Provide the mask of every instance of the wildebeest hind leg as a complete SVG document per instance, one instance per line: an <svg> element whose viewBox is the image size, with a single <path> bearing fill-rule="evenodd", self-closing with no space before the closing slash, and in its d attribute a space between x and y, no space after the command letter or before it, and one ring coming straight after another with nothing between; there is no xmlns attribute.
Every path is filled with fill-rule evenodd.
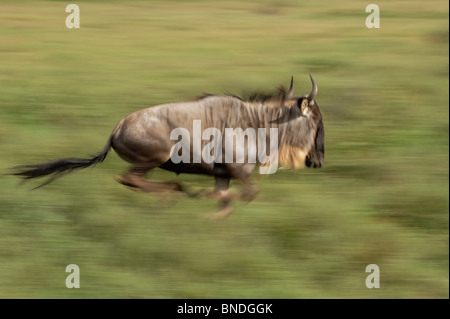
<svg viewBox="0 0 450 319"><path fill-rule="evenodd" d="M144 179L145 174L156 166L152 167L141 167L133 166L128 172L118 177L117 181L122 184L130 187L136 190L144 192L155 192L178 191L182 191L181 187L178 183L170 182L155 182Z"/></svg>

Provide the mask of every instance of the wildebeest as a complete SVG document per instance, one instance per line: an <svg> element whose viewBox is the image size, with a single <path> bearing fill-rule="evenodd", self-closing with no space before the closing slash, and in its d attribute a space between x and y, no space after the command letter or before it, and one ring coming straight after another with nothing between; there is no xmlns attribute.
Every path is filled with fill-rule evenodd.
<svg viewBox="0 0 450 319"><path fill-rule="evenodd" d="M256 194L251 178L251 174L259 163L252 163L247 160L241 163L226 163L220 159L207 164L205 161L175 164L171 157L171 151L176 142L168 138L175 128L183 128L192 133L194 120L201 120L204 128L214 127L222 132L227 128L254 128L276 128L278 133L278 161L282 166L298 169L305 166L314 168L321 167L324 159L324 127L320 110L315 99L318 91L318 87L311 75L312 90L309 94L295 97L293 93L293 77L288 92L281 87L276 94L266 96L257 94L245 99L232 95L219 96L206 94L192 101L165 104L147 108L128 115L116 125L102 151L90 158L85 159L75 158L66 158L40 164L15 166L13 174L26 179L31 179L49 175L50 177L42 186L47 184L63 174L79 169L85 168L103 161L111 147L123 159L131 164L131 168L118 178L119 182L134 189L145 192L178 191L183 190L178 183L158 182L150 181L144 178L149 171L157 167L177 173L205 174L215 177L215 189L213 194L220 199L222 206L216 216L225 218L231 211L230 202L233 197L228 191L231 178L239 180L243 186L243 191L240 197L247 200L253 199ZM258 147L253 145L247 140L246 147Z"/></svg>

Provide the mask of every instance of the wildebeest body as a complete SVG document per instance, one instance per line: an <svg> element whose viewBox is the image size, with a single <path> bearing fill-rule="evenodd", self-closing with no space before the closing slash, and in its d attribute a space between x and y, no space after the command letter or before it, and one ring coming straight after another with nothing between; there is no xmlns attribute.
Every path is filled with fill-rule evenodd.
<svg viewBox="0 0 450 319"><path fill-rule="evenodd" d="M269 138L269 128L278 129L278 159L281 165L297 169L306 165L310 167L321 167L324 156L324 129L321 112L315 100L317 86L312 78L313 88L310 94L297 97L293 97L293 81L289 93L282 90L274 96L254 98L246 100L233 96L205 95L191 102L170 103L144 109L130 114L117 124L103 150L97 155L89 159L64 159L42 164L18 166L15 174L27 179L54 174L48 182L62 174L103 161L111 146L121 158L132 164L130 170L119 178L119 182L132 188L147 192L171 190L182 190L177 183L160 183L148 181L143 178L147 172L157 167L178 173L191 173L213 175L216 180L216 191L220 193L222 201L228 214L230 197L223 193L228 190L230 178L239 179L244 185L243 197L250 199L255 195L250 178L252 172L259 162L228 163L222 158L211 163L207 163L202 160L198 163L194 163L192 153L189 163L174 163L171 158L171 149L177 141L169 139L172 131L178 128L186 129L191 137L189 143L192 147L194 132L193 123L200 120L202 130L215 127L224 137L226 128L255 129L266 128L267 135L259 138ZM246 139L246 148L258 148L257 140ZM222 156L225 156L225 141L222 145ZM202 140L202 148L210 141Z"/></svg>

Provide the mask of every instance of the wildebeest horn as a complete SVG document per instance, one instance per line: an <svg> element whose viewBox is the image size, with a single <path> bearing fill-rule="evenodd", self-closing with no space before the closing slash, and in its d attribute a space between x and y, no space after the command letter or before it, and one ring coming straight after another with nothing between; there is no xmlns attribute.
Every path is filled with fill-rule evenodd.
<svg viewBox="0 0 450 319"><path fill-rule="evenodd" d="M291 79L290 86L289 90L287 94L287 99L292 99L293 97L294 90L293 87L293 82L294 80L292 75Z"/></svg>
<svg viewBox="0 0 450 319"><path fill-rule="evenodd" d="M318 87L316 83L310 73L310 77L312 82L313 87L311 92L310 94L306 96L308 100L310 103L311 104L312 100L313 102L318 92Z"/></svg>

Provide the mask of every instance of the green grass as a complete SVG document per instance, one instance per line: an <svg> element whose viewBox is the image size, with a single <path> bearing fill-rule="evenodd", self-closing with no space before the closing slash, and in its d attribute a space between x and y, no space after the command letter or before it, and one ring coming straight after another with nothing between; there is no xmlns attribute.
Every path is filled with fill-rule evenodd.
<svg viewBox="0 0 450 319"><path fill-rule="evenodd" d="M114 177L128 167L113 151L101 165L65 177L44 188L31 192L35 182L20 186L13 176L0 176L0 298L416 298L449 298L449 246L449 144L448 1L380 1L381 29L365 28L365 5L359 1L301 3L268 1L205 2L79 1L82 28L73 31L65 28L65 1L0 2L0 172L7 172L7 167L65 157L83 157L101 150L116 122L132 111L165 102L187 100L203 92L221 93L224 89L238 94L255 90L271 90L295 76L297 94L306 94L310 89L308 73L312 73L319 86L318 102L324 116L326 135L326 165L320 170L281 170L272 176L254 176L261 193L251 204L236 203L234 215L222 222L202 218L218 209L215 201L134 193L114 181ZM200 176L175 175L158 169L151 176L157 180L175 180L192 189L212 187L212 179ZM65 288L65 266L74 263L81 267L81 289ZM365 288L366 265L378 264L381 272L381 289Z"/></svg>

